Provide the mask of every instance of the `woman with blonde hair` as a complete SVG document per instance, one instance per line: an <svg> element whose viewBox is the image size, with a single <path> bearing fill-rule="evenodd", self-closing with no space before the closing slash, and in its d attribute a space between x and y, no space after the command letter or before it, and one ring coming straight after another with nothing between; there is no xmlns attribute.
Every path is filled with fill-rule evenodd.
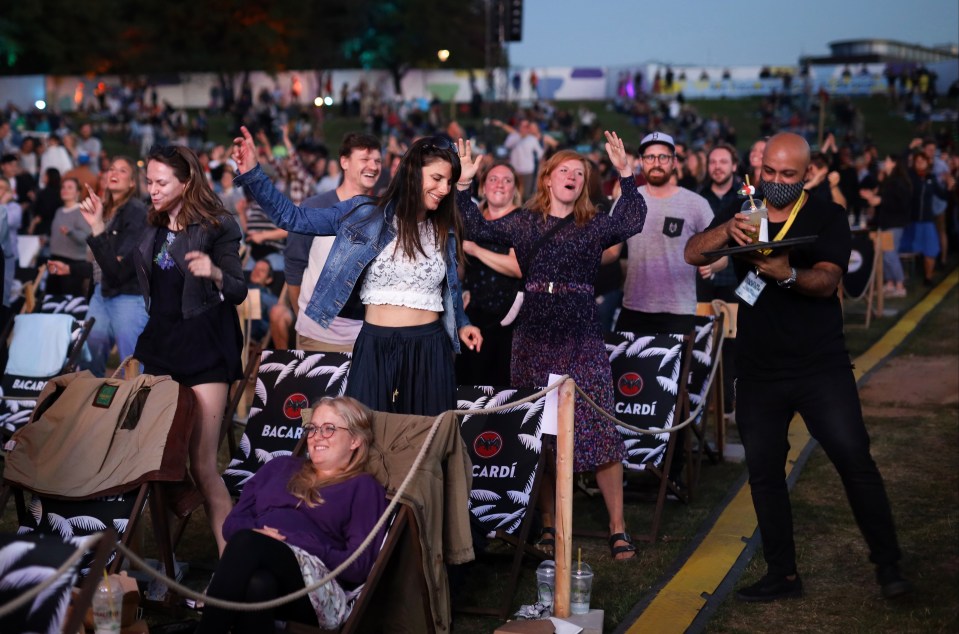
<svg viewBox="0 0 959 634"><path fill-rule="evenodd" d="M467 257L463 284L464 294L469 293L466 305L466 314L472 324L480 328L484 343L480 350L464 350L456 361L457 383L463 385L481 385L508 386L510 382L510 364L513 326L509 314L517 299L517 293L522 291L521 274L514 250L506 246L486 241L475 242L468 234L463 243L463 250ZM480 180L481 211L485 220L497 220L517 211L521 204L518 174L508 162L494 161L484 168Z"/></svg>
<svg viewBox="0 0 959 634"><path fill-rule="evenodd" d="M570 150L560 150L544 163L538 175L537 191L525 210L497 220L487 221L469 197L468 190L481 158L472 159L469 143L460 142L463 170L457 185L457 204L463 214L468 235L513 247L524 276L524 302L517 318L514 332L511 367L511 387L540 387L548 384L549 373L567 374L606 411L613 411L613 383L594 296L594 283L604 250L641 231L646 215L646 203L638 191L622 140L614 133L606 132L606 152L619 175L622 194L610 214L599 214L590 200L586 186L592 165L582 156ZM635 547L625 529L622 488L625 447L615 425L578 398L575 415L574 471L594 471L609 514L609 546L614 559L633 558ZM540 500L545 528L540 544L548 549L552 546L553 518L551 487L546 485Z"/></svg>
<svg viewBox="0 0 959 634"><path fill-rule="evenodd" d="M76 275L93 278L95 284L87 316L95 320L87 342L92 358L84 365L99 377L104 375L109 354L115 343L121 360L132 355L138 338L148 319L144 300L140 293L132 256L146 224L146 207L140 199L138 172L136 162L127 157L119 156L114 158L106 175L106 188L103 200L87 185L88 196L80 202L80 209L91 230L87 243L93 256L93 263L69 263L53 260L48 264L48 272L54 275Z"/></svg>
<svg viewBox="0 0 959 634"><path fill-rule="evenodd" d="M208 595L236 602L260 602L287 595L314 583L348 558L372 530L386 506L385 490L365 469L372 440L372 411L351 397L324 398L315 404L309 424L303 428L308 457L279 456L266 463L245 486L239 501L223 526L228 542L209 587ZM274 618L318 625L326 629L336 629L348 616L344 588L351 589L367 580L383 539L381 535L331 583L274 611L237 612L206 606L197 633L259 633L273 631Z"/></svg>

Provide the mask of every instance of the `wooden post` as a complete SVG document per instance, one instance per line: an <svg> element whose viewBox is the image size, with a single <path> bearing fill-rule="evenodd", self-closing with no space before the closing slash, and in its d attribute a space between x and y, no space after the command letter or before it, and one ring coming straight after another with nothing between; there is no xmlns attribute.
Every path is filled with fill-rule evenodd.
<svg viewBox="0 0 959 634"><path fill-rule="evenodd" d="M556 569L554 603L554 614L561 619L570 616L571 565L572 553L571 543L572 525L574 415L575 385L572 379L567 379L559 389L558 402L556 487L555 519L556 527L555 561Z"/></svg>

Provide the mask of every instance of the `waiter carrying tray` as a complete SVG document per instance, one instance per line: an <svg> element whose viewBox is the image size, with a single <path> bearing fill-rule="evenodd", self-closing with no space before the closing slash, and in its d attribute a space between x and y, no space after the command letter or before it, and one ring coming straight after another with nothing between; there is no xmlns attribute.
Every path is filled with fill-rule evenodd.
<svg viewBox="0 0 959 634"><path fill-rule="evenodd" d="M803 190L811 149L802 137L788 132L774 135L766 145L761 168L762 188L769 220L762 237L799 246L772 248L750 248L756 233L745 213L719 213L706 231L691 237L684 250L687 263L701 267L732 251L740 300L737 346L736 420L744 447L751 492L769 572L757 583L738 589L737 598L744 601L770 601L803 595L802 583L797 571L791 508L785 476L788 425L797 411L840 475L856 521L868 545L882 595L889 600L907 594L913 587L899 572L900 551L883 480L871 456L852 365L844 340L842 314L837 288L849 261L851 236L845 211L833 202L809 199Z"/></svg>

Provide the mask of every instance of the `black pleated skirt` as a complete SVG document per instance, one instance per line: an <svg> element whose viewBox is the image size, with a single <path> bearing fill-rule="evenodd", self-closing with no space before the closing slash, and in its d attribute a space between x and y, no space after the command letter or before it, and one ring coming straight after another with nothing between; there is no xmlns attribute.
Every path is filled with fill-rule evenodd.
<svg viewBox="0 0 959 634"><path fill-rule="evenodd" d="M423 415L437 415L456 406L456 386L452 345L440 320L420 326L402 327L385 327L364 323L355 343L346 394L357 399L376 411Z"/></svg>

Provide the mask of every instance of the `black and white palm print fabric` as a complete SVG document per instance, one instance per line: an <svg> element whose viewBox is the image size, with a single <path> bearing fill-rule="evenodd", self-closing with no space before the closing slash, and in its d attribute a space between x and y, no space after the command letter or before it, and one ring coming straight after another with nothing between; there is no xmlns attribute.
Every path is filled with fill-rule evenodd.
<svg viewBox="0 0 959 634"><path fill-rule="evenodd" d="M655 334L651 335L619 332L606 334L606 346L609 356L614 384L615 417L636 427L650 429L668 429L675 425L683 344L683 336L670 334ZM658 466L664 458L670 433L640 434L617 425L628 451L624 466L628 470L643 470L649 465Z"/></svg>
<svg viewBox="0 0 959 634"><path fill-rule="evenodd" d="M4 605L57 574L57 569L72 555L76 548L72 543L66 543L50 535L22 535L0 534L0 605ZM66 615L71 596L71 589L77 577L77 566L73 566L33 599L14 611L0 618L0 633L30 633L59 634Z"/></svg>
<svg viewBox="0 0 959 634"><path fill-rule="evenodd" d="M542 448L543 417L546 395L528 403L516 405L497 413L483 413L492 408L521 400L535 393L532 389L515 389L480 386L459 386L457 390L457 408L472 411L461 419L461 435L471 458L473 478L469 501L471 520L481 533L491 537L499 530L511 535L519 528L529 506L535 479L536 468Z"/></svg>
<svg viewBox="0 0 959 634"><path fill-rule="evenodd" d="M350 353L307 352L295 350L266 350L261 353L261 363L256 377L254 395L245 430L238 444L238 449L222 476L232 496L239 496L244 485L260 467L274 457L291 454L302 434L301 411L323 396L339 396L345 393L351 357Z"/></svg>

